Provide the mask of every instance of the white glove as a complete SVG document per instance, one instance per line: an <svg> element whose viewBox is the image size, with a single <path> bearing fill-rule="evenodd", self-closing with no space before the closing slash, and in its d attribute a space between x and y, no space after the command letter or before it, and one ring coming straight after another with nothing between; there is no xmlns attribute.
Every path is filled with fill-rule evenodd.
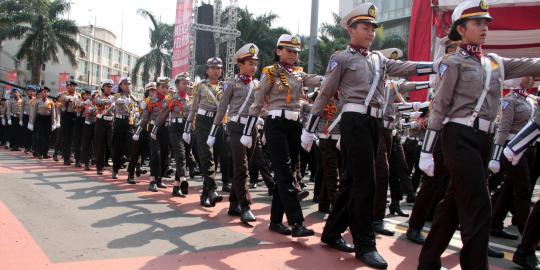
<svg viewBox="0 0 540 270"><path fill-rule="evenodd" d="M191 138L191 134L189 133L184 132L182 136L183 140L188 144L190 144Z"/></svg>
<svg viewBox="0 0 540 270"><path fill-rule="evenodd" d="M4 119L2 119L2 125L5 126L6 124L6 120Z"/></svg>
<svg viewBox="0 0 540 270"><path fill-rule="evenodd" d="M139 135L138 134L134 134L132 137L133 142L134 141L138 141L139 139Z"/></svg>
<svg viewBox="0 0 540 270"><path fill-rule="evenodd" d="M240 139L240 141L245 147L250 148L252 147L252 138L251 136L243 135Z"/></svg>
<svg viewBox="0 0 540 270"><path fill-rule="evenodd" d="M316 145L319 146L320 142L320 139L316 136L314 136L314 140Z"/></svg>
<svg viewBox="0 0 540 270"><path fill-rule="evenodd" d="M496 160L491 160L488 165L489 170L493 173L496 174L500 171L500 162Z"/></svg>
<svg viewBox="0 0 540 270"><path fill-rule="evenodd" d="M33 131L34 129L33 124L30 123L29 122L27 126L28 130Z"/></svg>
<svg viewBox="0 0 540 270"><path fill-rule="evenodd" d="M429 153L426 153L422 152L420 156L419 164L419 168L427 175L431 177L435 176L434 175L434 165L433 154Z"/></svg>
<svg viewBox="0 0 540 270"><path fill-rule="evenodd" d="M23 120L20 120L19 123L19 124L22 128L23 124Z"/></svg>
<svg viewBox="0 0 540 270"><path fill-rule="evenodd" d="M267 142L265 134L263 133L261 140L262 144L262 145L266 145Z"/></svg>
<svg viewBox="0 0 540 270"><path fill-rule="evenodd" d="M422 112L411 112L410 114L410 118L414 118L415 119L419 118L422 114Z"/></svg>
<svg viewBox="0 0 540 270"><path fill-rule="evenodd" d="M56 124L52 124L51 128L53 132L57 127L57 125Z"/></svg>
<svg viewBox="0 0 540 270"><path fill-rule="evenodd" d="M314 140L314 134L310 132L309 132L304 129L302 132L301 139L301 145L304 150L308 152L310 151Z"/></svg>
<svg viewBox="0 0 540 270"><path fill-rule="evenodd" d="M206 142L209 147L213 147L213 146L215 143L215 138L216 137L212 136L209 135Z"/></svg>
<svg viewBox="0 0 540 270"><path fill-rule="evenodd" d="M153 132L152 133L151 131L150 136L153 140L156 140L157 138L157 134Z"/></svg>
<svg viewBox="0 0 540 270"><path fill-rule="evenodd" d="M418 111L420 109L421 103L419 102L413 102L412 105L412 107L414 111Z"/></svg>
<svg viewBox="0 0 540 270"><path fill-rule="evenodd" d="M516 154L513 151L507 147L505 147L505 149L503 151L504 156L511 162L511 164L515 166L519 161L525 151L520 152L522 153Z"/></svg>
<svg viewBox="0 0 540 270"><path fill-rule="evenodd" d="M7 123L8 125L12 125L12 123L11 119L8 119Z"/></svg>
<svg viewBox="0 0 540 270"><path fill-rule="evenodd" d="M341 151L341 145L340 147L341 143L341 137L340 137L337 142L336 144L336 148L340 151Z"/></svg>
<svg viewBox="0 0 540 270"><path fill-rule="evenodd" d="M257 126L264 126L264 120L263 119L259 117L257 120Z"/></svg>

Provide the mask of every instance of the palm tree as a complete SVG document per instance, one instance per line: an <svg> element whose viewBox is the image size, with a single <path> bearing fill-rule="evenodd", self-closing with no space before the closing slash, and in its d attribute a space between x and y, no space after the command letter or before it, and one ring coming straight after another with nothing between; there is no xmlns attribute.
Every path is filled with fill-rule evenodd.
<svg viewBox="0 0 540 270"><path fill-rule="evenodd" d="M77 66L76 53L78 50L83 56L84 54L81 47L77 41L76 36L79 32L78 28L74 21L61 18L63 14L69 11L70 7L70 3L63 0L5 0L0 8L9 6L11 12L4 13L0 14L0 25L10 25L7 27L0 27L0 40L13 39L23 39L21 46L16 55L17 60L25 59L30 63L31 71L31 82L34 84L39 84L41 80L41 72L43 64L49 61L55 63L59 63L59 48L66 55L72 66ZM11 20L11 25L5 23Z"/></svg>
<svg viewBox="0 0 540 270"><path fill-rule="evenodd" d="M146 54L137 60L133 68L132 73L134 84L137 84L137 75L142 67L142 76L143 84L148 83L152 74L155 81L160 75L171 76L172 66L172 51L174 39L174 25L161 22L156 19L155 15L148 11L143 9L140 9L136 12L143 17L150 19L152 26L150 29L150 44L151 50Z"/></svg>

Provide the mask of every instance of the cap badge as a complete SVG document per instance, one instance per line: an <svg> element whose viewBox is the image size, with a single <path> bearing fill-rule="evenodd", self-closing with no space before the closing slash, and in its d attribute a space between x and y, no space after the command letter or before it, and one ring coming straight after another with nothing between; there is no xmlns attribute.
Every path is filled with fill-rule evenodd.
<svg viewBox="0 0 540 270"><path fill-rule="evenodd" d="M488 10L489 6L484 0L483 0L479 2L481 3L480 4L479 7L483 10Z"/></svg>
<svg viewBox="0 0 540 270"><path fill-rule="evenodd" d="M373 17L374 19L376 16L376 10L375 6L371 6L368 11L369 16Z"/></svg>
<svg viewBox="0 0 540 270"><path fill-rule="evenodd" d="M255 46L251 46L249 49L249 53L254 55L255 53L256 55L256 50Z"/></svg>
<svg viewBox="0 0 540 270"><path fill-rule="evenodd" d="M398 54L395 50L390 56L390 58L395 60L396 59L398 58Z"/></svg>
<svg viewBox="0 0 540 270"><path fill-rule="evenodd" d="M297 37L294 37L294 35L291 39L291 44L296 45L300 44L299 43Z"/></svg>

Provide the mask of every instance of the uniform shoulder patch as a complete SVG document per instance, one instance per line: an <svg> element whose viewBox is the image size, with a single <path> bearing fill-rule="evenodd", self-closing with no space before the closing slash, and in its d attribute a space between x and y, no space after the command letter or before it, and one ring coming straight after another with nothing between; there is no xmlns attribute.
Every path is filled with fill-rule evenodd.
<svg viewBox="0 0 540 270"><path fill-rule="evenodd" d="M443 77L446 72L448 69L448 64L444 63L441 63L439 66L439 77Z"/></svg>
<svg viewBox="0 0 540 270"><path fill-rule="evenodd" d="M338 61L333 58L331 58L328 63L326 72L328 73L329 72L333 71L338 65L339 64Z"/></svg>
<svg viewBox="0 0 540 270"><path fill-rule="evenodd" d="M507 100L502 100L502 105L501 103L502 110L506 110L510 104L511 103Z"/></svg>

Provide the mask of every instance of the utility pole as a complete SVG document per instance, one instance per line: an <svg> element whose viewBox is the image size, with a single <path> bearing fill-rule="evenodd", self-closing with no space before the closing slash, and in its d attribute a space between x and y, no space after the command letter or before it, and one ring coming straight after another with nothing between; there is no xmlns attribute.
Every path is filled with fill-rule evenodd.
<svg viewBox="0 0 540 270"><path fill-rule="evenodd" d="M311 12L311 16L310 35L309 42L308 69L308 73L312 74L313 72L314 74L314 67L316 59L315 48L317 43L318 23L318 15L319 1L317 0L312 0Z"/></svg>

